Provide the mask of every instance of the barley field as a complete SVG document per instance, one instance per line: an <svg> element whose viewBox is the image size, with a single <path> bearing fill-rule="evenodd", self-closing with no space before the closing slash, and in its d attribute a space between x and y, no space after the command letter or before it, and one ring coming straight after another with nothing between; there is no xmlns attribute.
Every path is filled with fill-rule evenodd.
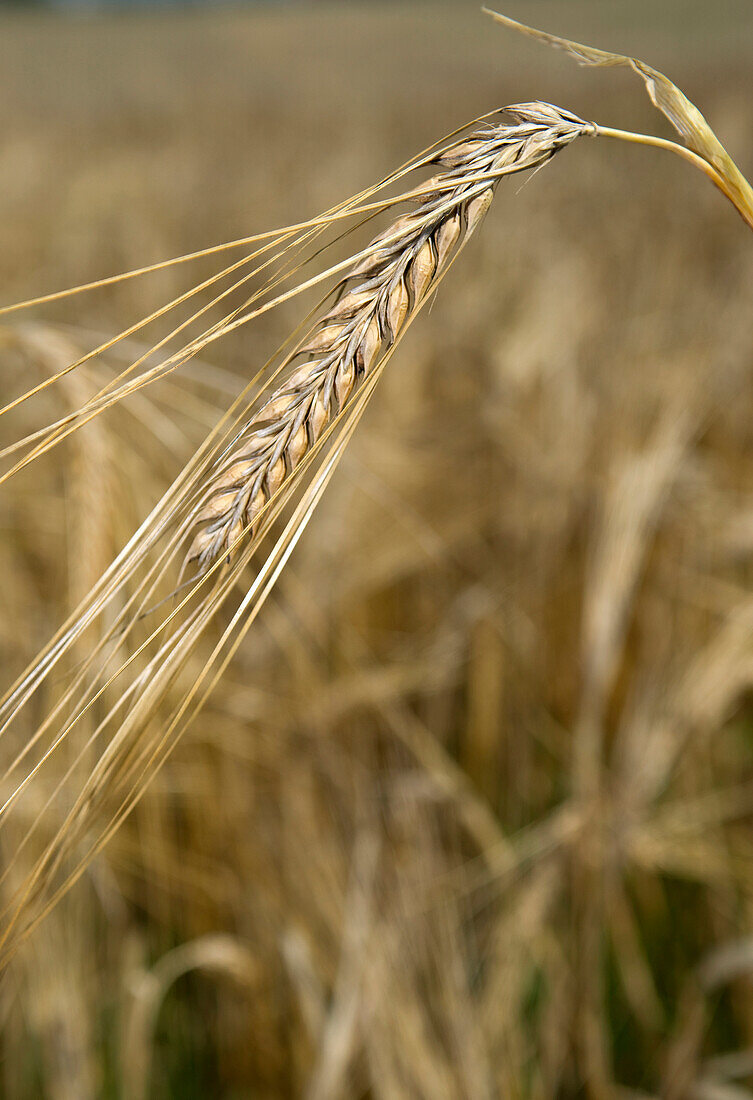
<svg viewBox="0 0 753 1100"><path fill-rule="evenodd" d="M742 1100L753 1095L753 246L750 230L702 175L674 156L571 132L550 163L500 181L493 206L393 353L320 500L257 616L211 674L217 681L184 726L173 721L267 567L249 552L235 561L229 523L217 545L200 540L186 558L232 580L206 629L155 695L145 645L156 607L169 625L182 572L152 594L127 646L128 668L93 694L90 655L118 642L121 618L146 584L134 571L80 632L0 743L0 1096L15 1100L286 1100ZM495 25L471 3L321 4L117 12L0 9L0 307L310 219L367 190L425 148L499 106L545 100L586 121L675 137L631 72L585 68ZM0 484L0 693L4 693L87 596L212 430L323 293L314 286L235 328L116 403ZM20 458L13 442L70 419L136 359L148 366L194 333L190 305L134 328L236 257L225 252L0 316L0 477ZM669 75L699 105L745 175L753 173L753 9L747 1L517 0L503 11L556 33L640 57ZM441 234L457 213L440 205L427 260L418 241L405 280L417 302L442 268ZM142 710L138 739L98 747L123 702ZM66 713L71 682L90 700L64 741L44 716ZM355 242L411 230L379 210ZM292 257L280 250L246 284L255 295ZM168 667L192 622L188 607L159 652ZM401 337L407 306L393 295L382 322ZM354 247L335 240L321 265L340 262ZM347 361L338 373L338 402L351 395ZM202 323L220 324L226 307L212 300ZM438 172L436 166L400 182L405 189Z"/></svg>

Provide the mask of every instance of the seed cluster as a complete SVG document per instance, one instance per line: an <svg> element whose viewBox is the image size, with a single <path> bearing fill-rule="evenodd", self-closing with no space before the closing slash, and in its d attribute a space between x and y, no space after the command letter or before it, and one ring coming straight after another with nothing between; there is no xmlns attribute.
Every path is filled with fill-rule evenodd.
<svg viewBox="0 0 753 1100"><path fill-rule="evenodd" d="M262 510L270 503L307 453L317 444L327 426L341 413L386 349L397 340L420 305L436 285L439 273L480 222L491 203L497 183L506 175L538 167L566 144L594 128L577 117L546 104L535 103L506 109L518 122L488 124L434 159L442 172L427 182L417 206L376 237L339 287L339 299L316 322L295 358L301 361L236 436L212 472L196 515L197 530L187 557L202 573L231 549L244 531L252 532Z"/></svg>

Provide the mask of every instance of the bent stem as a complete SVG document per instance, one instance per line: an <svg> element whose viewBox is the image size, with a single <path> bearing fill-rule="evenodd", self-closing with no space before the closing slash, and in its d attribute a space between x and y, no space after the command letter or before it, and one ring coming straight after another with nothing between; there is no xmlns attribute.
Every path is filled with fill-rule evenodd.
<svg viewBox="0 0 753 1100"><path fill-rule="evenodd" d="M567 54L581 66L591 67L629 68L639 76L651 101L684 140L686 148L660 139L607 128L595 128L601 134L641 144L667 148L681 155L702 170L733 204L749 227L753 228L753 189L722 144L701 112L667 76L637 58L610 52L554 35L524 24L484 7L484 12L504 26Z"/></svg>
<svg viewBox="0 0 753 1100"><path fill-rule="evenodd" d="M726 179L710 162L687 147L663 138L599 125L595 123L594 136L609 137L631 143L665 149L678 155L702 171L729 200L749 227L753 230L753 191L744 179L748 193L744 194L731 187Z"/></svg>

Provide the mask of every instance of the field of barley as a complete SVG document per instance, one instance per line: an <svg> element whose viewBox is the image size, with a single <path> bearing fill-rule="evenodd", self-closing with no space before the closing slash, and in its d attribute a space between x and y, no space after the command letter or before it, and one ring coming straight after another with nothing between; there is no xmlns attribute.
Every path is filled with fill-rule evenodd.
<svg viewBox="0 0 753 1100"><path fill-rule="evenodd" d="M753 236L701 173L664 151L584 136L536 171L501 180L492 208L392 356L317 506L257 616L220 665L210 661L266 567L249 555L216 613L157 697L146 653L149 626L162 613L167 666L193 620L177 602L182 563L145 600L117 676L106 661L143 581L128 573L5 727L6 692L87 596L233 402L318 302L316 287L258 314L66 435L66 427L134 361L147 371L196 331L187 292L237 256L215 254L0 316L0 1096L13 1100L581 1100L753 1100ZM0 10L0 308L309 219L366 190L442 137L500 106L542 99L597 123L675 137L632 72L586 68L493 24L473 3L312 4L108 13ZM748 0L513 0L504 11L550 31L642 58L667 73L698 104L747 177L753 172L753 9ZM246 285L259 296L298 254L279 247ZM182 701L209 668L216 683L182 723ZM72 684L87 702L64 738L58 736ZM354 247L337 240L297 276L341 260ZM136 740L120 740L120 715L143 699ZM357 249L395 217L377 210ZM210 301L201 323L220 323L225 305ZM56 444L24 466L23 456L46 439ZM92 653L103 655L95 695Z"/></svg>

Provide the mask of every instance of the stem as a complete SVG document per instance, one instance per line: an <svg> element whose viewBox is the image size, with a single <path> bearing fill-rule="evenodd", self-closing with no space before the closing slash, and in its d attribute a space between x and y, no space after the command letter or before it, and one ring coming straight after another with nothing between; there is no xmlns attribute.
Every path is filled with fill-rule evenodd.
<svg viewBox="0 0 753 1100"><path fill-rule="evenodd" d="M702 171L729 200L749 227L753 230L753 209L710 162L686 147L667 139L603 126L595 124L595 136L605 136L632 143L664 149L672 152L681 157Z"/></svg>

